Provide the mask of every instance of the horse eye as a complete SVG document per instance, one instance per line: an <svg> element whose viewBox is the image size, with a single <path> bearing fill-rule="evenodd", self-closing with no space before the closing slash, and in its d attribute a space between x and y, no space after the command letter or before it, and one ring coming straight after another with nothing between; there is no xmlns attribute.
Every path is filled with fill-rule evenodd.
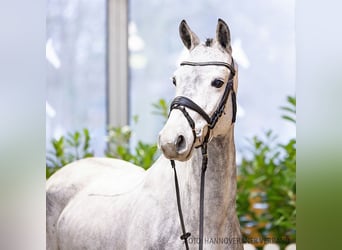
<svg viewBox="0 0 342 250"><path fill-rule="evenodd" d="M173 83L173 85L177 86L176 85L176 78L174 76L172 79Z"/></svg>
<svg viewBox="0 0 342 250"><path fill-rule="evenodd" d="M216 79L212 81L211 86L215 87L216 88L220 88L224 83L222 80Z"/></svg>

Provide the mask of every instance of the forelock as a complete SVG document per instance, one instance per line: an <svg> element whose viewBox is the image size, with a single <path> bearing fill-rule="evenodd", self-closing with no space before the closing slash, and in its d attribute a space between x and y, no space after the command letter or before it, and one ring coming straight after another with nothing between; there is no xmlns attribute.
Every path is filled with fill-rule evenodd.
<svg viewBox="0 0 342 250"><path fill-rule="evenodd" d="M205 44L207 47L211 47L213 43L213 39L211 38L207 38L205 42Z"/></svg>

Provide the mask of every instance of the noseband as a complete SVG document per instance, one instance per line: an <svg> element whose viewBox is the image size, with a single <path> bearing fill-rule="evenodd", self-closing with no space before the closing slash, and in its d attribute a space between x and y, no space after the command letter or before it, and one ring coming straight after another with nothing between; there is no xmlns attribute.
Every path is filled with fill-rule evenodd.
<svg viewBox="0 0 342 250"><path fill-rule="evenodd" d="M176 97L172 102L170 108L170 114L173 109L177 109L181 111L191 127L194 138L193 144L195 144L197 137L195 129L195 123L187 111L186 108L190 109L198 113L207 123L208 129L201 145L197 147L201 147L202 157L202 165L200 191L200 207L199 230L199 249L203 250L203 224L204 202L204 195L205 173L208 161L207 150L207 146L211 130L213 129L224 112L225 106L231 91L232 95L232 123L234 123L236 119L237 104L236 103L236 95L233 86L233 80L236 72L234 66L234 61L232 58L232 63L230 64L223 62L216 61L210 62L194 62L184 61L179 65L184 66L224 66L230 70L230 75L222 97L215 111L211 117L198 105L189 98L182 96ZM188 241L187 240L191 234L190 232L186 232L184 222L181 206L178 179L174 160L171 160L171 165L174 170L174 175L176 192L177 204L180 220L182 231L181 240L184 240L185 246L187 250L189 249Z"/></svg>

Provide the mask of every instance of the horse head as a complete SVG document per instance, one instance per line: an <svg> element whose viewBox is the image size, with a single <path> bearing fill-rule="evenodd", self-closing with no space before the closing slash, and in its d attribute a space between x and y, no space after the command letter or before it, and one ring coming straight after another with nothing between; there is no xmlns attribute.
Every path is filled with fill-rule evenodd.
<svg viewBox="0 0 342 250"><path fill-rule="evenodd" d="M215 39L208 39L202 44L197 36L189 27L185 20L180 23L179 30L180 36L183 43L189 52L186 58L174 73L173 80L176 90L176 96L172 103L168 120L159 135L159 139L158 144L166 158L174 160L185 161L190 158L194 149L202 144L204 140L209 141L211 138L226 135L233 125L235 119L236 105L235 94L237 90L237 67L232 57L230 31L227 24L219 18L216 30L216 35Z"/></svg>

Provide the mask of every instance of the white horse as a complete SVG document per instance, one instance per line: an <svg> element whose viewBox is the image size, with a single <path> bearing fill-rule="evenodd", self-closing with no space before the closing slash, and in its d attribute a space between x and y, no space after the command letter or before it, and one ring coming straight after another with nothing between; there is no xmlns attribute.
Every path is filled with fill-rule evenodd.
<svg viewBox="0 0 342 250"><path fill-rule="evenodd" d="M209 132L208 123L201 114L187 107L183 108L190 117L186 118L182 110L176 108L172 110L167 122L159 135L159 146L163 153L147 172L130 163L115 159L99 158L90 158L81 160L64 167L53 175L47 182L47 250L108 249L185 249L184 241L180 239L181 229L176 198L173 171L169 159L175 160L179 183L180 197L186 230L191 233L188 242L190 249L198 249L200 182L202 155L200 149L195 147L202 145L205 134L210 133L208 148L208 161L204 201L204 236L203 245L204 249L243 249L241 239L239 222L236 213L236 172L234 134L232 94L237 92L237 74L232 78L233 70L223 66L232 64L230 31L225 22L219 19L215 39L209 39L202 45L196 34L191 31L186 22L182 21L179 28L181 39L189 51L187 63L176 70L173 80L176 87L176 96L186 97L198 105L208 116L212 116L220 103L228 81L232 80L232 91L227 100L222 113L213 129ZM194 131L189 125L189 119L194 122ZM207 65L211 62L220 63Z"/></svg>

